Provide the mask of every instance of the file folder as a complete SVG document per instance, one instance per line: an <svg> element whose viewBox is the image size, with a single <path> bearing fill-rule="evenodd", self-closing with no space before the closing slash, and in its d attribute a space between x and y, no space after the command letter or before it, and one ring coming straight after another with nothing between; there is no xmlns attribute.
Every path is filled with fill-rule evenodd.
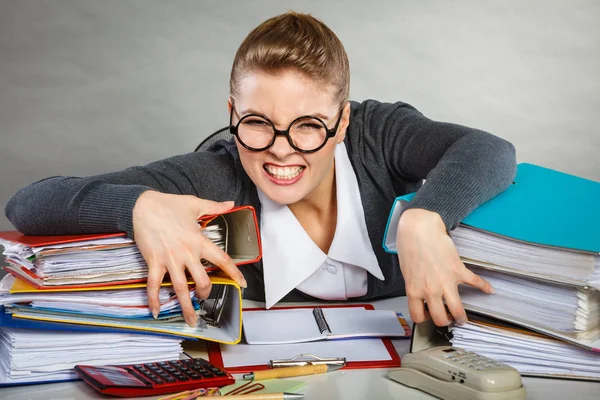
<svg viewBox="0 0 600 400"><path fill-rule="evenodd" d="M460 222L461 224L500 236L534 244L600 254L600 182L590 180L528 163L522 163L517 165L517 172L514 182L506 190L476 209ZM395 254L395 241L398 217L403 202L408 202L414 197L414 193L396 198L392 210L399 212L390 214L384 236L383 248L387 251Z"/></svg>
<svg viewBox="0 0 600 400"><path fill-rule="evenodd" d="M15 311L7 321L12 321L10 326L15 326L19 324L19 320L29 321L33 323L43 324L48 323L66 325L75 329L83 326L89 329L102 328L111 331L123 331L166 335L189 339L202 339L227 344L236 344L241 340L242 326L242 294L241 289L235 281L223 274L209 276L213 285L228 285L235 289L228 292L222 316L222 323L220 327L196 328L188 327L185 322L161 324L157 323L141 324L133 320L119 320L107 318L87 318L83 315L40 313L31 313L21 310ZM15 285L23 287L17 278Z"/></svg>

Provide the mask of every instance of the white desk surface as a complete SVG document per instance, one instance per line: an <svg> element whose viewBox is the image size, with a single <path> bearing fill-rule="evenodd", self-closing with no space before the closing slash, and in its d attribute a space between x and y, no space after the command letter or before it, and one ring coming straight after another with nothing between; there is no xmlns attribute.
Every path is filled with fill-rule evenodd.
<svg viewBox="0 0 600 400"><path fill-rule="evenodd" d="M366 400L411 399L433 399L433 397L414 389L408 388L388 379L387 374L388 369L367 369L363 370L336 371L327 374L293 378L306 381L307 385L298 393L305 393L305 400ZM522 378L528 393L528 399L546 400L551 399L571 400L586 399L595 400L600 399L600 383L538 378ZM76 382L15 387L0 389L0 399L8 400L93 399L105 398L82 382ZM402 313L408 318L407 302L405 297L400 297L371 302L377 309L389 309ZM409 347L409 340L395 340L395 346L401 356L407 352ZM263 304L244 300L244 307L259 307Z"/></svg>

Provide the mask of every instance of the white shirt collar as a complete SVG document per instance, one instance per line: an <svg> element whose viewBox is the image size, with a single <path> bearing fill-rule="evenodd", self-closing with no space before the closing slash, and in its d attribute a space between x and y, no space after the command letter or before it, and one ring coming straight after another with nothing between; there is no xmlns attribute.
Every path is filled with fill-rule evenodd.
<svg viewBox="0 0 600 400"><path fill-rule="evenodd" d="M328 257L335 260L363 268L379 279L384 280L369 238L357 180L344 143L340 143L335 150L335 164L337 203L337 224L335 234L328 254L324 253L310 238L288 207L274 202L258 189L259 198L262 206L261 215L261 235L263 251L263 271L265 286L266 307L270 308L320 268Z"/></svg>

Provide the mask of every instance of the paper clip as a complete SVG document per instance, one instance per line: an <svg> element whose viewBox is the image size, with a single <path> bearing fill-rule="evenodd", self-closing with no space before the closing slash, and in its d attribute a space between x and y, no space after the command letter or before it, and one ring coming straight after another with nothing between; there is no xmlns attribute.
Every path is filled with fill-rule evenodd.
<svg viewBox="0 0 600 400"><path fill-rule="evenodd" d="M249 394L257 392L266 388L262 383L260 383L253 381L248 381L248 382L226 393L221 393L221 395L236 395Z"/></svg>
<svg viewBox="0 0 600 400"><path fill-rule="evenodd" d="M203 388L198 389L194 390L189 390L181 392L164 397L163 397L158 400L188 400L195 399L198 397L203 396L207 393L207 389Z"/></svg>
<svg viewBox="0 0 600 400"><path fill-rule="evenodd" d="M333 357L325 358L317 356L313 354L301 354L297 356L290 359L270 360L268 366L272 368L295 366L318 365L322 364L331 365L337 365L346 366L346 357Z"/></svg>

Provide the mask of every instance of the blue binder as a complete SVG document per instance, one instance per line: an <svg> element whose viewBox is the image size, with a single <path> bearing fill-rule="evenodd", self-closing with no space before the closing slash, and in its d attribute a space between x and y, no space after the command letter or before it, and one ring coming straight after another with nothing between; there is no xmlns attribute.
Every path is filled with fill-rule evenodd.
<svg viewBox="0 0 600 400"><path fill-rule="evenodd" d="M535 244L595 253L600 253L600 182L590 180L528 163L522 163L517 166L517 173L514 183L502 193L480 206L464 219L461 223L470 227L509 238ZM410 194L396 199L392 209L384 237L384 247L386 251L396 253L390 246L391 242L387 240L388 230L397 226L392 213L402 201L410 201L415 194Z"/></svg>

